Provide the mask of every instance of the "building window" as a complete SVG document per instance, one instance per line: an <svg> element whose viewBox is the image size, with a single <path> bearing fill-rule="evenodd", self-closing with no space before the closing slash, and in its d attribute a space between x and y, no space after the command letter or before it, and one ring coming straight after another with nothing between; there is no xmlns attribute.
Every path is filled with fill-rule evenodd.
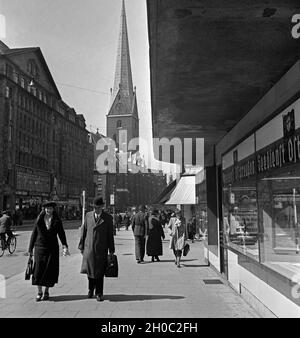
<svg viewBox="0 0 300 338"><path fill-rule="evenodd" d="M6 98L12 98L12 88L11 88L7 86L6 87L6 95L5 93Z"/></svg>
<svg viewBox="0 0 300 338"><path fill-rule="evenodd" d="M117 122L117 128L121 128L122 126L122 122L123 121L119 120Z"/></svg>
<svg viewBox="0 0 300 338"><path fill-rule="evenodd" d="M25 88L25 81L23 77L21 79L21 87L24 88Z"/></svg>

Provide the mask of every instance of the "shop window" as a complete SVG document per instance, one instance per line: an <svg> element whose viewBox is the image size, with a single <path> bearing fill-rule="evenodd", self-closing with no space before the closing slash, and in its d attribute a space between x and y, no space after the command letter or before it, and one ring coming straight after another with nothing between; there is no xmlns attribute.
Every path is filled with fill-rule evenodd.
<svg viewBox="0 0 300 338"><path fill-rule="evenodd" d="M262 178L258 184L258 196L260 208L259 218L261 227L263 231L261 242L261 262L281 274L291 279L296 275L300 273L300 252L299 244L300 216L300 168L295 167L283 173Z"/></svg>
<svg viewBox="0 0 300 338"><path fill-rule="evenodd" d="M224 227L225 241L228 246L253 258L259 260L259 245L258 240L259 236L258 227L258 219L256 183L256 179L249 179L247 180L235 182L224 187L223 192L223 223Z"/></svg>

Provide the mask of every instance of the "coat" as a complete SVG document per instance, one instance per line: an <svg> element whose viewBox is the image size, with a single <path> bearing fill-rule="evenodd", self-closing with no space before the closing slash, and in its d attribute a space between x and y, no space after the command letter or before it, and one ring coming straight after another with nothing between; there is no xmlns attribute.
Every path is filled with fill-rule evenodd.
<svg viewBox="0 0 300 338"><path fill-rule="evenodd" d="M169 222L169 226L168 226L171 231L170 248L176 251L179 250L183 250L186 241L188 237L187 228L186 223L184 218L178 219L176 217L172 217Z"/></svg>
<svg viewBox="0 0 300 338"><path fill-rule="evenodd" d="M103 211L97 223L95 219L94 213L93 211L86 214L84 223L81 228L81 233L78 247L81 251L83 255L81 269L81 273L86 274L90 278L98 279L104 276L107 263L108 249L110 253L114 253L115 249L113 231L113 218L107 213Z"/></svg>
<svg viewBox="0 0 300 338"><path fill-rule="evenodd" d="M11 217L5 214L0 218L0 234L3 234L10 230L10 229L12 225L12 221Z"/></svg>
<svg viewBox="0 0 300 338"><path fill-rule="evenodd" d="M147 215L141 211L134 215L132 222L132 228L134 236L146 236L147 226L148 228L148 222Z"/></svg>
<svg viewBox="0 0 300 338"><path fill-rule="evenodd" d="M44 220L45 212L42 212L38 217L33 230L32 233L29 246L29 252L34 251L34 260L32 282L33 285L39 285L48 287L52 287L58 282L59 272L59 246L57 237L58 235L62 245L68 246L65 233L61 220L55 212L53 215L49 230L47 228Z"/></svg>
<svg viewBox="0 0 300 338"><path fill-rule="evenodd" d="M162 245L162 241L165 237L165 236L161 223L158 218L154 216L150 216L149 220L149 224L147 234L146 252L148 256L161 256L163 253Z"/></svg>

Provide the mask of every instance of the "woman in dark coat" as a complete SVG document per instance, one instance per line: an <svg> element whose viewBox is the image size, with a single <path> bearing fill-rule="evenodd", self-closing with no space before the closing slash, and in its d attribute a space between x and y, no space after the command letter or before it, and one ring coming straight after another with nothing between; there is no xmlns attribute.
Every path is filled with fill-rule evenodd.
<svg viewBox="0 0 300 338"><path fill-rule="evenodd" d="M158 210L153 210L149 219L149 225L147 233L148 237L147 238L146 251L148 256L152 256L152 261L153 263L156 258L156 261L160 261L158 256L162 256L163 252L162 247L162 241L165 237L165 236L161 223L159 219L159 215Z"/></svg>
<svg viewBox="0 0 300 338"><path fill-rule="evenodd" d="M32 281L32 285L37 285L38 289L38 294L36 297L36 301L45 300L49 300L49 288L54 286L58 282L59 270L59 246L57 236L58 235L63 247L63 255L69 255L65 232L63 228L62 222L53 208L57 205L52 202L43 204L44 210L39 214L32 233L28 251L31 257L33 253L34 248L34 261ZM46 287L43 295L42 286Z"/></svg>

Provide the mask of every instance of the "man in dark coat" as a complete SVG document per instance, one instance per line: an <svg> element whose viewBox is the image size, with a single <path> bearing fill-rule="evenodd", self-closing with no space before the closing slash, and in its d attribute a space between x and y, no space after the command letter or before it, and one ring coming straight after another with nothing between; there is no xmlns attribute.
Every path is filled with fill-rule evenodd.
<svg viewBox="0 0 300 338"><path fill-rule="evenodd" d="M145 242L147 231L148 223L147 216L145 213L145 209L144 205L139 207L139 212L133 217L132 226L133 233L135 238L135 252L137 263L140 263L144 261L145 249Z"/></svg>
<svg viewBox="0 0 300 338"><path fill-rule="evenodd" d="M104 204L102 197L95 197L93 205L95 210L86 214L84 223L81 228L81 235L79 245L78 247L83 256L81 271L81 273L87 274L89 283L88 298L92 298L95 290L97 301L103 301L103 291L105 270L107 265L108 250L111 255L113 255L115 251L113 231L113 220L111 216L103 210Z"/></svg>

